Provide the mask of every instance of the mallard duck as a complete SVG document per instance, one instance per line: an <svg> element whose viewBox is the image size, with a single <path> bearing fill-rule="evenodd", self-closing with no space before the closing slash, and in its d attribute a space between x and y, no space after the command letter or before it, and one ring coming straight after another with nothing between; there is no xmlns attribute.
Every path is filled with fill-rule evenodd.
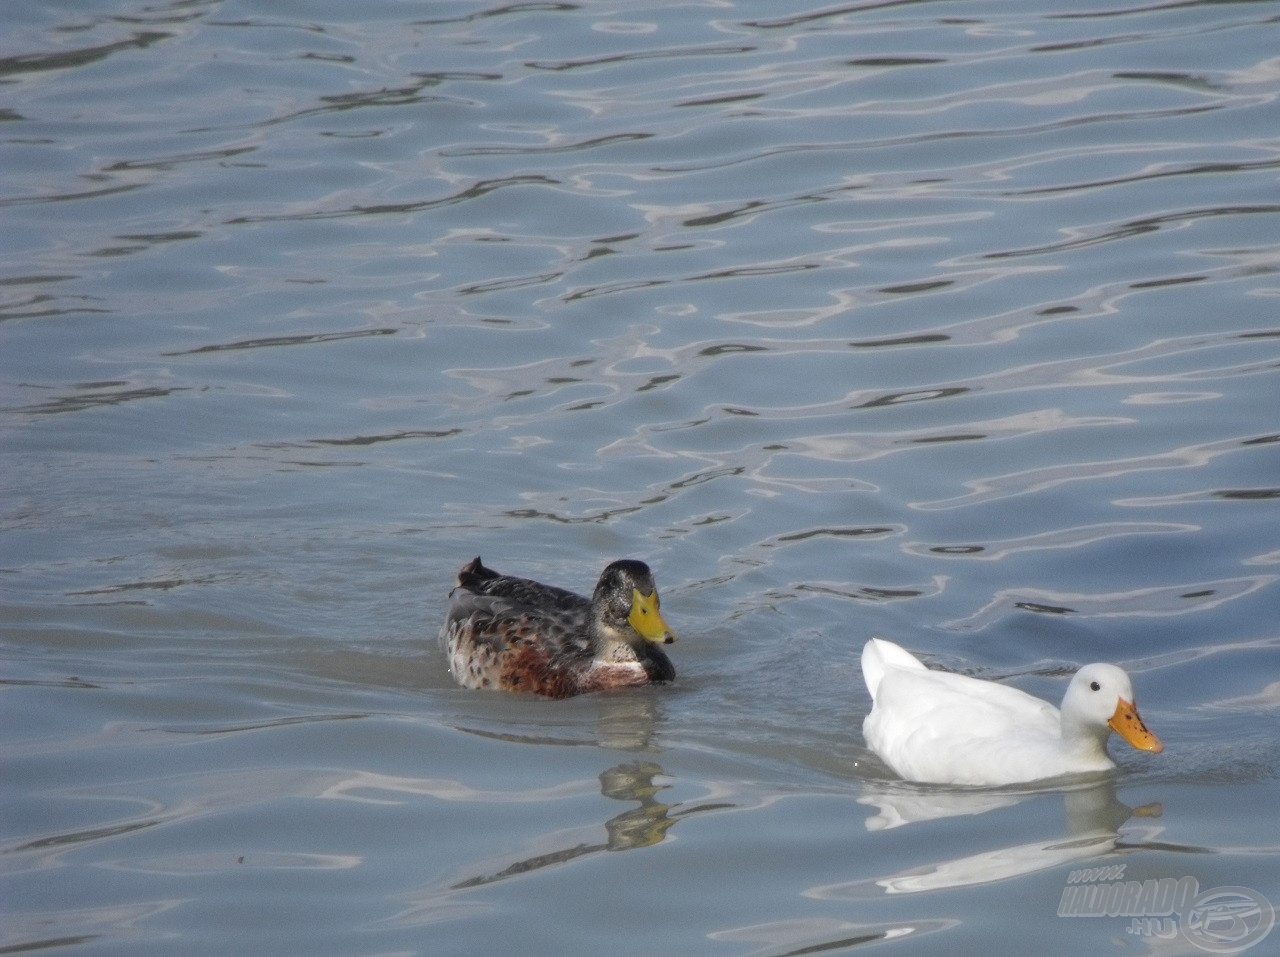
<svg viewBox="0 0 1280 957"><path fill-rule="evenodd" d="M502 575L484 566L478 557L461 567L439 638L455 680L466 687L528 692L559 698L579 693L674 680L675 669L659 645L675 642L676 635L660 616L658 591L649 567L641 561L619 560L605 567L590 598L528 579Z"/></svg>
<svg viewBox="0 0 1280 957"><path fill-rule="evenodd" d="M1060 710L1017 689L989 681L929 669L905 649L884 639L872 638L862 650L862 671L874 705L862 724L866 744L900 777L913 782L977 786L999 786L1075 774L1106 771L1116 766L1106 752L1106 740L1113 729L1136 749L1157 753L1163 750L1162 742L1146 728L1136 708L1130 679L1123 670L1111 664L1090 664L1081 668L1070 682Z"/></svg>

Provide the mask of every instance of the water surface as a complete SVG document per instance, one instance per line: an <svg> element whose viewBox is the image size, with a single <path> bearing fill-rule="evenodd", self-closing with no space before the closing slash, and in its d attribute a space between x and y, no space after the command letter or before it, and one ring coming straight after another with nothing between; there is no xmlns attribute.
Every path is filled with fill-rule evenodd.
<svg viewBox="0 0 1280 957"><path fill-rule="evenodd" d="M1045 952L1204 953L1187 935L1153 939L1123 917L1058 917L1073 872L1122 865L1124 878L1252 888L1277 904L1278 688L1280 249L1275 2L1069 7L1058 4L458 3L100 3L12 6L0 44L0 406L4 745L0 948L9 951L355 954L488 952L755 955L831 952L977 953L1037 943ZM1110 659L1132 671L1143 715L1167 745L1159 757L1112 745L1119 773L1088 787L971 794L902 786L862 745L861 644L880 633L931 661L1057 700L1080 663ZM477 554L498 568L587 591L606 561L630 555L653 565L677 643L675 685L553 703L455 688L434 640L457 566Z"/></svg>

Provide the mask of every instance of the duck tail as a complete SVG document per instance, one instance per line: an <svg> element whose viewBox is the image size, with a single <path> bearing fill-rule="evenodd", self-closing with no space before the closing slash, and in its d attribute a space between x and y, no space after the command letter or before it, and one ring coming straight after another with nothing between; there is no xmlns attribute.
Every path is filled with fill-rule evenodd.
<svg viewBox="0 0 1280 957"><path fill-rule="evenodd" d="M463 565L458 572L456 586L466 588L471 588L482 582L500 577L499 573L492 570L483 565L479 556Z"/></svg>
<svg viewBox="0 0 1280 957"><path fill-rule="evenodd" d="M922 662L900 646L883 638L873 637L864 646L861 658L861 664L865 683L874 702L880 682L888 666L919 670L926 670Z"/></svg>

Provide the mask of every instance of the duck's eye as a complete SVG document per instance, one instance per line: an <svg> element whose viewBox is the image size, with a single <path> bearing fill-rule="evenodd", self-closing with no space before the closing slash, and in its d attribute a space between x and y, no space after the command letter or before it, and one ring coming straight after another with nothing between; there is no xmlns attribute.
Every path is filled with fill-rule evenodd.
<svg viewBox="0 0 1280 957"><path fill-rule="evenodd" d="M1100 690L1101 686L1099 682L1093 681L1090 685L1091 690L1096 692Z"/></svg>

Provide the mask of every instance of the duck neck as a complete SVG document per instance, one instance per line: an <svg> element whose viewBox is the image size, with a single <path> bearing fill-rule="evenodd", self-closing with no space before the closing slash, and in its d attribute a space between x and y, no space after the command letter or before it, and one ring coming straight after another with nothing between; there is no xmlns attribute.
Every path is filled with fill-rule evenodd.
<svg viewBox="0 0 1280 957"><path fill-rule="evenodd" d="M642 650L643 640L639 635L630 635L598 618L592 621L592 631L595 647L594 659L601 662L615 663L634 662L640 659Z"/></svg>
<svg viewBox="0 0 1280 957"><path fill-rule="evenodd" d="M1068 754L1084 759L1109 761L1105 745L1110 729L1105 726L1100 727L1071 714L1064 708L1060 713L1061 735L1064 748Z"/></svg>

